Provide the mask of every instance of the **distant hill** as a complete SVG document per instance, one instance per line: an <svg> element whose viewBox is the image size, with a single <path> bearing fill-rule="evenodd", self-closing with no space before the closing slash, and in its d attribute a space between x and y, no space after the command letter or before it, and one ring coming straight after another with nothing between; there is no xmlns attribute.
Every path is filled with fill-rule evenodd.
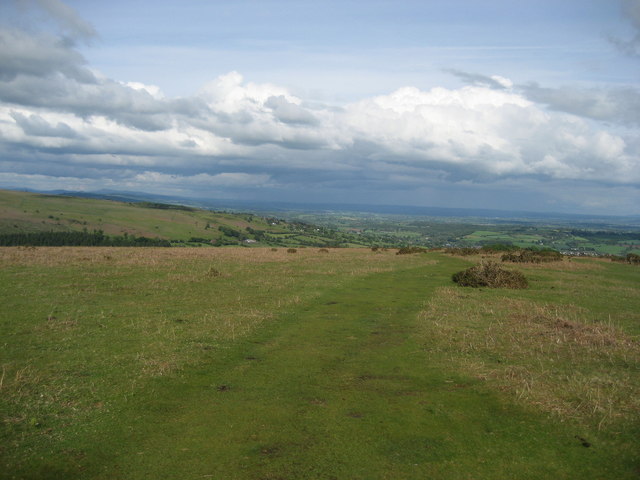
<svg viewBox="0 0 640 480"><path fill-rule="evenodd" d="M130 197L125 202L121 196L111 196L112 200L57 194L41 194L30 192L0 190L0 235L29 234L44 232L102 232L106 235L116 237L129 236L164 239L175 245L213 245L328 246L364 246L355 235L340 233L334 230L298 222L288 222L276 218L264 217L249 213L216 212L194 207L156 201L143 201Z"/></svg>

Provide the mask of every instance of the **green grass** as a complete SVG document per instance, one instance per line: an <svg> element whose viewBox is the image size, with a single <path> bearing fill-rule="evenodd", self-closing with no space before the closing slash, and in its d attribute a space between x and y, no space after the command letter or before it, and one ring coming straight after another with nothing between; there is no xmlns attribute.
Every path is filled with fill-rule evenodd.
<svg viewBox="0 0 640 480"><path fill-rule="evenodd" d="M0 248L1 315L0 478L148 479L165 478L285 479L458 478L637 478L639 466L640 304L638 267L591 260L519 267L531 282L528 290L468 289L454 286L449 277L472 262L439 254L395 255L395 251L297 249L295 256L284 249L226 249Z"/></svg>
<svg viewBox="0 0 640 480"><path fill-rule="evenodd" d="M214 240L224 236L217 228L223 226L232 228L250 236L246 231L247 227L276 234L288 231L287 224L272 225L264 219L254 215L222 213L198 209L168 209L150 208L144 204L140 204L54 195L46 195L14 191L0 190L0 233L4 234L29 232L101 230L110 235L121 235L125 233L139 236L186 241L193 237Z"/></svg>

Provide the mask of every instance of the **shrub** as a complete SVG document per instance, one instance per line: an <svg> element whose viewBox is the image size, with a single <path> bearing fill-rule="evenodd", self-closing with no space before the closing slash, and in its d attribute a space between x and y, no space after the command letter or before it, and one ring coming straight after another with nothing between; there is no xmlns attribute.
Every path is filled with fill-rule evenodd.
<svg viewBox="0 0 640 480"><path fill-rule="evenodd" d="M403 247L398 250L397 255L406 254L422 253L427 252L427 250L423 248L419 247L411 246L413 247Z"/></svg>
<svg viewBox="0 0 640 480"><path fill-rule="evenodd" d="M213 267L210 267L207 272L206 275L208 277L218 277L222 275L222 274L220 271Z"/></svg>
<svg viewBox="0 0 640 480"><path fill-rule="evenodd" d="M466 256L477 254L479 253L479 250L475 248L463 247L465 248L449 248L445 249L445 253L453 255Z"/></svg>
<svg viewBox="0 0 640 480"><path fill-rule="evenodd" d="M232 237L242 239L244 239L243 235L238 231L232 228L222 225L218 227L218 230L228 237Z"/></svg>
<svg viewBox="0 0 640 480"><path fill-rule="evenodd" d="M519 247L511 244L504 244L499 243L495 244L491 244L483 245L480 250L485 253L489 253L506 252L510 251L519 250Z"/></svg>
<svg viewBox="0 0 640 480"><path fill-rule="evenodd" d="M296 253L297 251L297 249L295 248L288 248L287 251L287 253Z"/></svg>
<svg viewBox="0 0 640 480"><path fill-rule="evenodd" d="M509 253L502 255L501 259L503 262L524 263L540 263L547 262L560 261L564 258L561 253L554 250L523 250L517 253Z"/></svg>
<svg viewBox="0 0 640 480"><path fill-rule="evenodd" d="M523 289L528 287L528 283L522 272L508 270L501 268L499 264L490 261L479 264L463 271L457 273L452 276L452 280L461 286L478 287L501 288Z"/></svg>
<svg viewBox="0 0 640 480"><path fill-rule="evenodd" d="M631 264L637 265L640 264L640 255L639 255L632 253L628 253L626 257L626 261Z"/></svg>
<svg viewBox="0 0 640 480"><path fill-rule="evenodd" d="M329 253L329 250L325 248L321 248L319 251L319 253Z"/></svg>

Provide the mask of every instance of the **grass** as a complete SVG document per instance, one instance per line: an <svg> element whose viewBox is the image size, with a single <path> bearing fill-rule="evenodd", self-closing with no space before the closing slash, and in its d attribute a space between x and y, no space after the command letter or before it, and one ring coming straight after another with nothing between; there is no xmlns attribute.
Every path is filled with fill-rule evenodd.
<svg viewBox="0 0 640 480"><path fill-rule="evenodd" d="M507 243L511 243L517 246L524 248L535 246L538 246L545 236L533 234L507 233L492 231L484 231L480 230L464 237L466 239L473 242L485 241L483 242Z"/></svg>
<svg viewBox="0 0 640 480"><path fill-rule="evenodd" d="M564 420L571 418L588 428L600 431L609 426L624 430L633 429L640 407L635 376L640 356L640 343L612 322L585 322L586 311L575 306L553 306L520 299L500 297L486 298L473 292L461 294L455 289L444 286L423 314L425 333L429 334L430 346L455 359L466 370L473 371L478 378L491 384L498 390L507 392L524 405L532 405ZM453 306L464 321L453 326L442 320Z"/></svg>
<svg viewBox="0 0 640 480"><path fill-rule="evenodd" d="M233 228L245 233L247 227L276 234L287 230L286 226L270 224L260 217L251 216L251 222L244 214L232 214L196 209L169 209L149 208L143 204L137 204L96 199L39 194L4 190L0 190L0 233L4 234L30 232L100 230L109 235L121 235L125 233L140 236L185 241L192 237L206 238L216 240L224 235L217 228L223 226Z"/></svg>
<svg viewBox="0 0 640 480"><path fill-rule="evenodd" d="M396 255L396 251L302 248L293 256L284 248L226 249L4 248L0 250L1 313L0 322L0 478L148 479L163 478L295 479L444 478L637 478L639 470L640 304L638 267L594 260L519 265L531 283L528 290L456 288L450 276L477 261L436 254Z"/></svg>

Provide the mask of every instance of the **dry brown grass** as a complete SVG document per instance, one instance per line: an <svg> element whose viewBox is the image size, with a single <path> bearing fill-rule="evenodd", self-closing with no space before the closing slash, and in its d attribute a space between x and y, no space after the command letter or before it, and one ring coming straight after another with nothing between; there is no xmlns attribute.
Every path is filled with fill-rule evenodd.
<svg viewBox="0 0 640 480"><path fill-rule="evenodd" d="M420 316L422 334L433 340L428 347L446 354L463 369L523 403L560 416L595 423L600 427L611 422L621 422L639 418L640 406L640 342L626 334L610 322L589 322L586 311L575 306L540 304L531 301L506 298L484 298L476 292L467 293L453 288L441 288Z"/></svg>
<svg viewBox="0 0 640 480"><path fill-rule="evenodd" d="M317 261L326 262L328 257L325 252L312 249L297 249L297 255L287 255L287 249L256 248L236 247L214 248L203 247L199 248L167 248L101 247L0 247L0 266L20 265L25 266L36 265L44 267L55 266L97 264L151 266L173 262L198 261L196 262L221 260L246 264L284 262L298 262L300 257L306 261ZM331 253L337 263L347 260L351 263L355 261L394 262L391 251L379 256L372 256L370 250L358 248L333 249Z"/></svg>
<svg viewBox="0 0 640 480"><path fill-rule="evenodd" d="M149 358L139 354L138 359L142 367L142 377L158 377L172 374L180 369L179 363L176 359L175 355L164 355L161 357L155 357Z"/></svg>

